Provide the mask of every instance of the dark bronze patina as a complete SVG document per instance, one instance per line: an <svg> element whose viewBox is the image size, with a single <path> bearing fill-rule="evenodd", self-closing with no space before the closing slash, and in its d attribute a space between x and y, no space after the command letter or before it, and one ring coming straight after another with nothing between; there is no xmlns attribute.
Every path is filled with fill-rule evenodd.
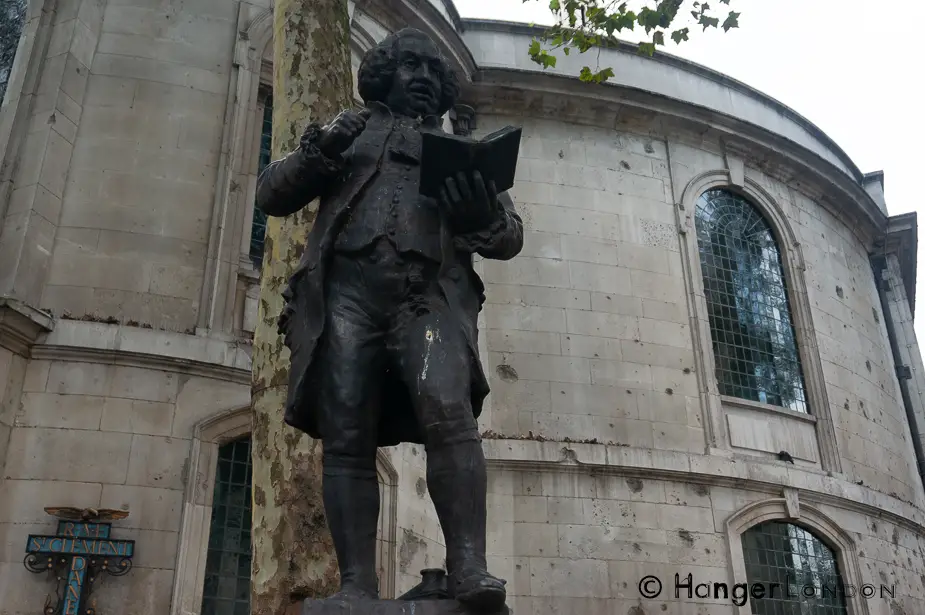
<svg viewBox="0 0 925 615"><path fill-rule="evenodd" d="M482 610L501 610L505 601L505 582L489 574L486 564L486 468L476 421L489 388L477 352L477 316L484 301L484 286L472 266L473 254L504 261L517 255L523 246L522 223L507 193L498 194L478 176L446 178L441 200L420 196L421 131L442 131L440 117L453 107L458 94L457 78L432 41L418 30L406 29L388 37L366 54L358 71L359 91L366 107L361 112L345 111L325 125L311 124L305 132L298 149L267 167L258 181L257 204L268 216L289 216L320 196L319 210L301 262L284 294L287 304L278 322L292 361L285 422L323 441L323 498L341 573L340 599L378 598L375 558L379 499L375 465L376 448L405 442L425 444L427 455L427 483L446 540L447 594L465 606ZM445 595L428 587L427 595Z"/></svg>

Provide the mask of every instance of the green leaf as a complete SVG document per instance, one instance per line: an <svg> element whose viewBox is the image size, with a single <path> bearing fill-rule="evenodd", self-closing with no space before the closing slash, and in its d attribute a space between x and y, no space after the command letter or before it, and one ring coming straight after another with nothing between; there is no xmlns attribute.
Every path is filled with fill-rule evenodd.
<svg viewBox="0 0 925 615"><path fill-rule="evenodd" d="M714 17L709 17L705 15L701 15L698 23L703 25L704 32L708 27L718 27L719 23L719 19Z"/></svg>
<svg viewBox="0 0 925 615"><path fill-rule="evenodd" d="M738 18L741 13L731 11L725 20L722 25L724 31L728 32L731 28L738 28Z"/></svg>
<svg viewBox="0 0 925 615"><path fill-rule="evenodd" d="M638 43L638 53L653 57L659 45L664 46L668 37L676 44L689 40L690 27L671 29L682 7L693 5L691 15L703 29L723 27L726 32L739 26L740 12L729 11L725 18L711 16L711 3L703 0L640 0L637 4L642 7L636 12L629 8L629 0L545 0L554 16L555 25L546 28L544 32L535 35L529 46L529 55L532 61L546 69L556 67L558 50L569 56L574 49L582 54L613 41L616 34L624 30L633 31L638 24L651 37L649 41ZM609 66L597 71L585 66L578 75L583 82L602 83L613 77L613 70ZM729 5L732 0L717 0L712 3L715 13L717 4Z"/></svg>
<svg viewBox="0 0 925 615"><path fill-rule="evenodd" d="M644 27L647 33L659 26L661 19L661 14L647 7L643 7L640 11L637 17L637 21L639 25Z"/></svg>
<svg viewBox="0 0 925 615"><path fill-rule="evenodd" d="M639 53L644 55L653 56L655 52L655 46L653 43L645 42L640 42L638 46Z"/></svg>
<svg viewBox="0 0 925 615"><path fill-rule="evenodd" d="M657 6L657 10L660 16L658 25L662 28L668 28L676 17L683 0L661 0Z"/></svg>
<svg viewBox="0 0 925 615"><path fill-rule="evenodd" d="M613 70L609 67L597 72L592 72L589 67L586 66L580 71L579 78L582 82L591 83L601 83L614 76Z"/></svg>

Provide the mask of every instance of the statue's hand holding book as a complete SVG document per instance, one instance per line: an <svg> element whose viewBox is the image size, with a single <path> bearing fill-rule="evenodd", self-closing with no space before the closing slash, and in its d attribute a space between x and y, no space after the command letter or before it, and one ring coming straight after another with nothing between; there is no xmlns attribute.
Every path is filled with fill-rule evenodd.
<svg viewBox="0 0 925 615"><path fill-rule="evenodd" d="M461 233L483 230L491 226L498 218L500 214L495 185L493 181L486 183L478 171L474 171L468 176L463 172L458 173L456 177L448 177L440 191L441 196L439 202L451 223L454 231Z"/></svg>
<svg viewBox="0 0 925 615"><path fill-rule="evenodd" d="M497 200L497 195L511 188L514 181L521 134L521 128L508 126L479 140L436 132L422 132L421 194L436 199L443 207L456 232L461 233L480 231L488 228L498 219L500 207Z"/></svg>

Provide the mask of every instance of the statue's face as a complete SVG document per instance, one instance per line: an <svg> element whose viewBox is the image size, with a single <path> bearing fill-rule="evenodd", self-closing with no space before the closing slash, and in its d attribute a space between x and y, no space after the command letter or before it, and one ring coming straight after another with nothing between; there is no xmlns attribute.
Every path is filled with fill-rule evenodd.
<svg viewBox="0 0 925 615"><path fill-rule="evenodd" d="M441 61L437 49L430 41L420 37L406 37L399 40L396 60L398 65L386 103L392 110L401 114L413 116L423 116L435 114L439 108L442 86L440 74Z"/></svg>

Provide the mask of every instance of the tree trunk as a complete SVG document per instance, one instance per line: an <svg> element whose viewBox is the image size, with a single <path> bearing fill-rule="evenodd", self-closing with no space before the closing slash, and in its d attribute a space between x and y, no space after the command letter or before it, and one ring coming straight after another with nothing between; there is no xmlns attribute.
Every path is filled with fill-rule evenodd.
<svg viewBox="0 0 925 615"><path fill-rule="evenodd" d="M252 615L281 615L294 603L308 596L326 596L336 590L339 583L335 556L325 519L321 491L321 443L283 424L289 367L289 353L277 331L276 320L283 306L282 292L302 254L317 209L313 205L287 218L268 218L261 281L258 322L253 343L253 430ZM353 106L353 86L349 47L349 22L347 0L276 0L274 14L273 159L277 159L296 148L304 130L310 121L328 122L341 110Z"/></svg>

